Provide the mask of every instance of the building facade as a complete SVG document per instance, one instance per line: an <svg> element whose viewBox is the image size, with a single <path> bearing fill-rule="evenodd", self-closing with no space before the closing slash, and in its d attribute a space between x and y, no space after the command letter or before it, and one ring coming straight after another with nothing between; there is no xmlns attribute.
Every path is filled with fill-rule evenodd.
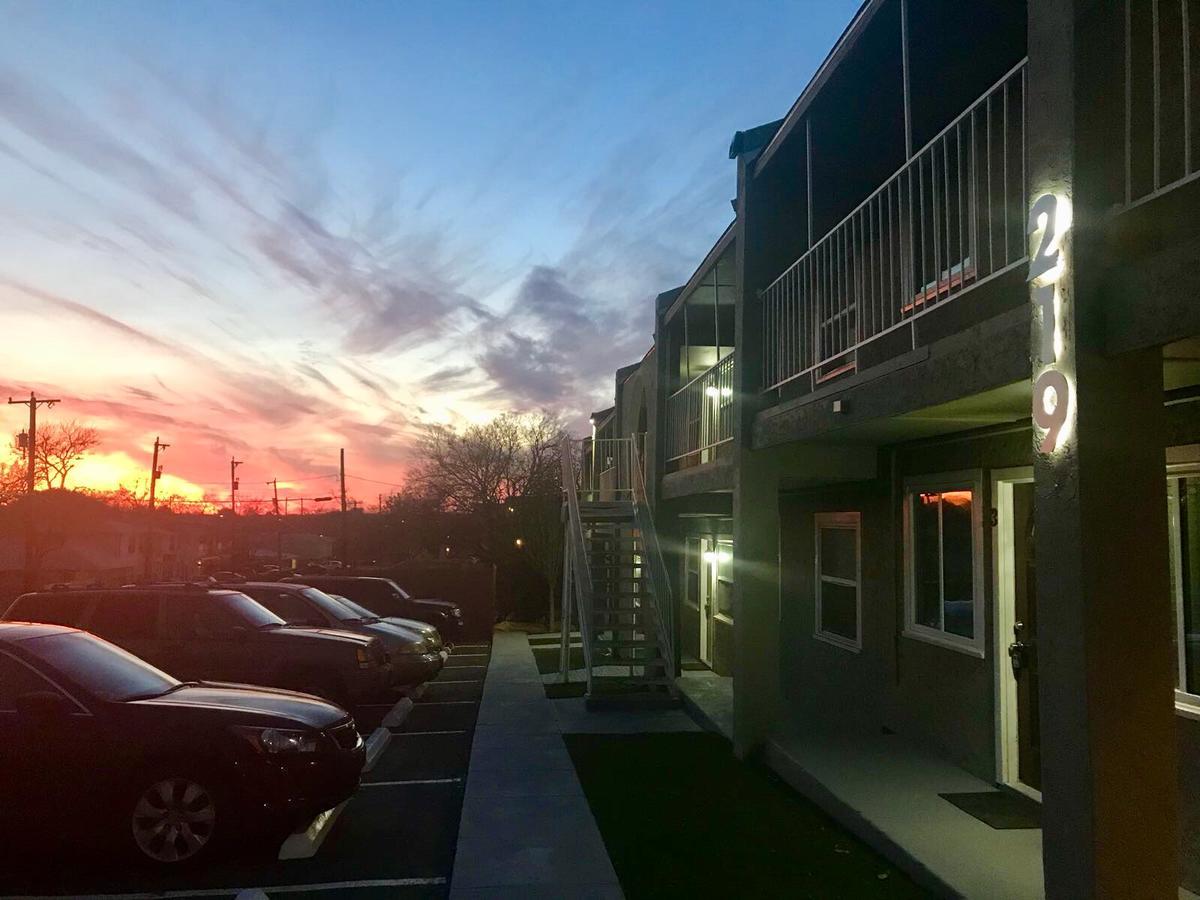
<svg viewBox="0 0 1200 900"><path fill-rule="evenodd" d="M1200 256L1200 12L1188 1L867 0L783 120L735 135L736 216L685 284L658 297L654 351L618 373L611 436L644 435L657 528L671 559L681 669L702 666L730 679L735 751L761 754L785 770L789 734L893 735L980 780L1040 804L1040 889L1049 897L1165 897L1200 888L1200 302L1192 273Z"/></svg>

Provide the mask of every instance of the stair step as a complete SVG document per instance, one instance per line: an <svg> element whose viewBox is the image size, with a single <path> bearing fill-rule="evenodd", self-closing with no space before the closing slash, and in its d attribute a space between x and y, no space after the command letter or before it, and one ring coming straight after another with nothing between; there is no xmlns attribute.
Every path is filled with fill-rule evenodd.
<svg viewBox="0 0 1200 900"><path fill-rule="evenodd" d="M593 640L593 648L657 648L658 644L657 640L650 640L625 639L621 640Z"/></svg>

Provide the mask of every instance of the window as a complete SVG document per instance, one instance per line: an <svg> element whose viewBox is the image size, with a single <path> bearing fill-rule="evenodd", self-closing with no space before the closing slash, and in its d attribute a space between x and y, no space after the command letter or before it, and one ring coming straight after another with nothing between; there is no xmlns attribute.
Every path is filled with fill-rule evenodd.
<svg viewBox="0 0 1200 900"><path fill-rule="evenodd" d="M41 593L25 595L18 598L3 617L10 621L23 621L76 627L81 621L86 605L90 603L92 597L85 594L68 594Z"/></svg>
<svg viewBox="0 0 1200 900"><path fill-rule="evenodd" d="M1170 568L1172 595L1174 599L1177 643L1177 706L1200 715L1200 472L1181 476L1171 476L1168 481L1168 493L1171 563Z"/></svg>
<svg viewBox="0 0 1200 900"><path fill-rule="evenodd" d="M905 610L905 635L984 657L981 516L982 493L978 476L961 474L934 481L910 482L906 484L904 533L906 581Z"/></svg>
<svg viewBox="0 0 1200 900"><path fill-rule="evenodd" d="M716 614L732 622L734 613L733 602L734 593L733 588L733 542L729 540L718 540L717 545L715 569L716 577Z"/></svg>
<svg viewBox="0 0 1200 900"><path fill-rule="evenodd" d="M253 599L290 624L302 624L312 621L323 621L318 611L311 608L309 603L299 593L266 589L250 589L249 593Z"/></svg>
<svg viewBox="0 0 1200 900"><path fill-rule="evenodd" d="M815 515L815 637L854 652L861 650L861 563L860 514L856 512L842 513L823 513Z"/></svg>
<svg viewBox="0 0 1200 900"><path fill-rule="evenodd" d="M0 653L0 711L11 711L15 709L15 699L25 694L46 691L56 691L49 682L21 661L5 653Z"/></svg>
<svg viewBox="0 0 1200 900"><path fill-rule="evenodd" d="M87 624L87 630L108 640L119 643L124 640L150 639L156 636L159 610L159 598L150 594L129 594L125 595L106 595L101 597Z"/></svg>

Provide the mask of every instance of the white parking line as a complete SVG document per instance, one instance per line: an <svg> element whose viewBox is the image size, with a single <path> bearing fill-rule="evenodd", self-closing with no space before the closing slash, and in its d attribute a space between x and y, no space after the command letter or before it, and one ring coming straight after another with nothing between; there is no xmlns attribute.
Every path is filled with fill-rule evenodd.
<svg viewBox="0 0 1200 900"><path fill-rule="evenodd" d="M451 777L449 778L419 779L366 782L362 782L360 787L373 787L411 785L441 784L460 783L463 779L460 777Z"/></svg>
<svg viewBox="0 0 1200 900"><path fill-rule="evenodd" d="M451 655L450 659L475 658L487 658L490 654L483 653L475 654L456 654Z"/></svg>
<svg viewBox="0 0 1200 900"><path fill-rule="evenodd" d="M398 732L393 732L394 737L416 736L425 735L440 735L465 734L468 732L465 730L442 730L420 731Z"/></svg>
<svg viewBox="0 0 1200 900"><path fill-rule="evenodd" d="M236 887L168 891L75 895L75 900L172 900L176 898L238 896L256 896L251 892L256 891L265 894L314 892L349 889L445 885L448 879L444 877L426 878L398 878L291 885L272 885L251 889ZM1 900L63 900L63 895L40 896L36 895L9 895Z"/></svg>

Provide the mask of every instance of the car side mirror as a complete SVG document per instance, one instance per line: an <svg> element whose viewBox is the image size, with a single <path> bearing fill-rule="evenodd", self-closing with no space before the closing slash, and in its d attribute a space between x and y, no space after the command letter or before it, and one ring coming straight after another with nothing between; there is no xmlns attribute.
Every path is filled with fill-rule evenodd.
<svg viewBox="0 0 1200 900"><path fill-rule="evenodd" d="M20 719L34 723L47 723L64 719L69 713L70 705L66 698L59 694L51 691L38 691L19 695L14 700L14 707Z"/></svg>

